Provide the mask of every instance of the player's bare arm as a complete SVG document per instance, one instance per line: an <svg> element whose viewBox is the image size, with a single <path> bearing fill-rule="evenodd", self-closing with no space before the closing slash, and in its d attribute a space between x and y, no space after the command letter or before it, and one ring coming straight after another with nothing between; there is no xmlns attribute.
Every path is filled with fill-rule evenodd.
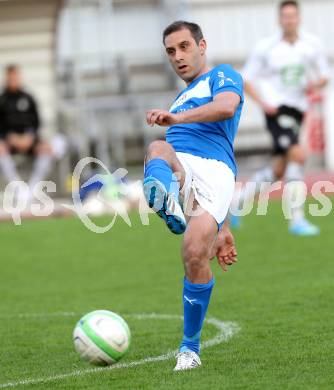
<svg viewBox="0 0 334 390"><path fill-rule="evenodd" d="M317 80L313 82L309 82L308 87L307 85L306 91L307 93L312 92L323 89L324 88L328 85L329 81L330 80L326 77L322 77Z"/></svg>
<svg viewBox="0 0 334 390"><path fill-rule="evenodd" d="M9 135L8 140L9 145L14 148L21 152L24 152L28 150L32 145L34 141L34 135L29 133L23 134L16 134L14 133Z"/></svg>
<svg viewBox="0 0 334 390"><path fill-rule="evenodd" d="M185 123L217 122L223 120L233 117L240 103L240 96L233 92L225 92L216 95L213 101L205 105L199 107L175 114L173 114L168 111L156 109L148 111L147 116L147 123L152 126L155 124L162 126L168 126L176 124Z"/></svg>
<svg viewBox="0 0 334 390"><path fill-rule="evenodd" d="M278 111L277 108L267 103L262 99L261 99L260 95L255 87L252 83L248 81L244 81L244 89L247 94L263 109L266 114L271 115L276 115Z"/></svg>

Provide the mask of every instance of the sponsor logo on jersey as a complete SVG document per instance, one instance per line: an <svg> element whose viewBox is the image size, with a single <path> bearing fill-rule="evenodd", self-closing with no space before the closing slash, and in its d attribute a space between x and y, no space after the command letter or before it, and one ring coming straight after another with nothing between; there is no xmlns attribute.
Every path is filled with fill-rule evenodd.
<svg viewBox="0 0 334 390"><path fill-rule="evenodd" d="M225 76L224 72L223 71L219 71L218 74L219 79L220 77L219 86L220 88L224 86L225 84L225 82L229 82L233 85L237 85L238 83L234 81L230 78Z"/></svg>
<svg viewBox="0 0 334 390"><path fill-rule="evenodd" d="M210 78L209 76L204 80L202 80L197 83L194 87L182 93L180 97L176 99L176 100L171 107L169 111L172 112L177 108L181 106L190 99L195 98L199 99L208 97L212 96L209 83Z"/></svg>

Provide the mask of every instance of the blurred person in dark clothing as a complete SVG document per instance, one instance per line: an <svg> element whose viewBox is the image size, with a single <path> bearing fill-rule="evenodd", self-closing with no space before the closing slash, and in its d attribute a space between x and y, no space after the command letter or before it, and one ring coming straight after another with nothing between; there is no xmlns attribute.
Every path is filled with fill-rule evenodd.
<svg viewBox="0 0 334 390"><path fill-rule="evenodd" d="M20 71L16 65L9 65L6 69L4 89L0 96L0 168L4 176L8 182L21 179L11 154L16 154L35 155L36 157L32 173L29 182L30 193L36 183L44 179L49 172L53 161L53 156L51 146L45 142L41 141L39 135L40 121L37 104L33 97L24 90L22 86Z"/></svg>

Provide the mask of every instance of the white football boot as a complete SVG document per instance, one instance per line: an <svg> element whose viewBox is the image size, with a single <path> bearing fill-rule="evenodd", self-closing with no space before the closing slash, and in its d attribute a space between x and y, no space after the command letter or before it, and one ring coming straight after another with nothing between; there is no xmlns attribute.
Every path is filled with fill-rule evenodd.
<svg viewBox="0 0 334 390"><path fill-rule="evenodd" d="M197 367L201 366L201 361L199 357L195 352L191 351L187 351L183 352L179 352L177 355L177 363L174 369L174 371L179 371L197 368Z"/></svg>

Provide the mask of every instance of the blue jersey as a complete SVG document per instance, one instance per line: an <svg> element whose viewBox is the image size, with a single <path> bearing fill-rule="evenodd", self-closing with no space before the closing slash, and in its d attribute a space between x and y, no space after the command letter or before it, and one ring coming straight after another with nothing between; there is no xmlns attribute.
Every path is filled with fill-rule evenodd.
<svg viewBox="0 0 334 390"><path fill-rule="evenodd" d="M178 95L170 109L170 113L178 113L210 103L218 93L229 92L234 92L240 96L240 103L233 117L232 118L216 122L181 124L174 125L167 129L166 139L173 147L175 151L187 153L205 158L222 161L228 165L236 176L236 165L234 156L233 143L237 131L244 100L243 93L243 83L241 75L234 70L230 65L223 64L214 68L196 79L192 82Z"/></svg>

